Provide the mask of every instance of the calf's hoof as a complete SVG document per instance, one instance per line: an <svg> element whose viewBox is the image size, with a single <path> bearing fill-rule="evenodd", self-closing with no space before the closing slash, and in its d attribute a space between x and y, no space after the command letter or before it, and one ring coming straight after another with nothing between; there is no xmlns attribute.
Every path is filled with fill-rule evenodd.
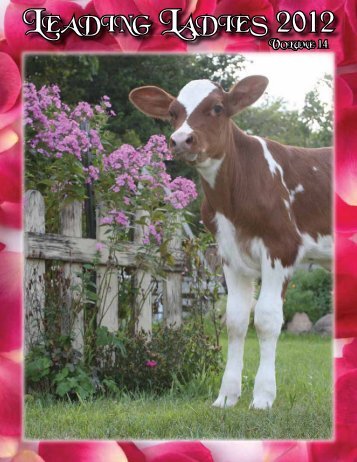
<svg viewBox="0 0 357 462"><path fill-rule="evenodd" d="M266 410L271 408L273 404L274 400L274 398L267 396L261 395L263 396L258 396L253 398L253 400L250 405L250 408L255 409L262 410Z"/></svg>
<svg viewBox="0 0 357 462"><path fill-rule="evenodd" d="M220 408L224 408L233 407L237 402L240 396L236 395L219 395L215 402L211 405L214 407Z"/></svg>

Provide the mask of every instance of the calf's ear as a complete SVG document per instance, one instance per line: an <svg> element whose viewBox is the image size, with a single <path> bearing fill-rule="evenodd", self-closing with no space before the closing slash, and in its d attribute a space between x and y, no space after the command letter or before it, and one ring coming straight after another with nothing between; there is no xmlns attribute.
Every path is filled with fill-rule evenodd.
<svg viewBox="0 0 357 462"><path fill-rule="evenodd" d="M227 96L228 100L228 112L230 116L232 116L247 107L254 103L264 92L268 84L268 80L265 76L254 75L245 78L233 86Z"/></svg>
<svg viewBox="0 0 357 462"><path fill-rule="evenodd" d="M175 98L171 95L160 88L155 86L143 86L135 89L131 91L129 95L129 99L133 105L137 107L140 111L149 116L154 118L165 119L169 119L169 107L171 103Z"/></svg>

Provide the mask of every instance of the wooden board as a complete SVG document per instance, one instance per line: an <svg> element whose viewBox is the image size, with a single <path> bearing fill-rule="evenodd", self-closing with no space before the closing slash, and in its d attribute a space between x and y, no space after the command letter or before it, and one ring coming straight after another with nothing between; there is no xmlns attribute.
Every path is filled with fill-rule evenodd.
<svg viewBox="0 0 357 462"><path fill-rule="evenodd" d="M96 246L97 241L93 239L83 238L76 238L51 234L42 234L34 232L27 232L25 235L25 252L26 258L33 259L55 260L82 263L91 263L98 258ZM116 266L132 267L136 267L136 255L140 246L134 243L123 243L121 252L116 252L115 261ZM182 270L184 262L184 253L176 256L175 266L165 267L165 271L178 271ZM100 253L99 260L99 264L107 264L109 260L109 254L108 249L104 248Z"/></svg>

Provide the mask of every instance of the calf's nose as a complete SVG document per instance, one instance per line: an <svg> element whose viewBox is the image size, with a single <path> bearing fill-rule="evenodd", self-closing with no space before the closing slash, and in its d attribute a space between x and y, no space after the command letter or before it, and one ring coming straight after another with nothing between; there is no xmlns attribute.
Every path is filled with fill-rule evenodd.
<svg viewBox="0 0 357 462"><path fill-rule="evenodd" d="M171 149L177 151L190 149L194 141L194 135L191 133L180 132L176 132L171 135L170 140L170 145Z"/></svg>

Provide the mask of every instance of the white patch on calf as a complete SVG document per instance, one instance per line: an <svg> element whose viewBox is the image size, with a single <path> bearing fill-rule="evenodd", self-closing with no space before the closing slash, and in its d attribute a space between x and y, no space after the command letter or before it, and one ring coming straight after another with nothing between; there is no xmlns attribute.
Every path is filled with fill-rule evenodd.
<svg viewBox="0 0 357 462"><path fill-rule="evenodd" d="M185 85L180 92L176 100L181 103L184 107L187 114L187 118L191 115L195 108L215 89L217 89L216 85L209 80L205 79L199 80L194 80Z"/></svg>
<svg viewBox="0 0 357 462"><path fill-rule="evenodd" d="M315 171L315 172L319 170L318 168L314 166L314 167L311 168Z"/></svg>
<svg viewBox="0 0 357 462"><path fill-rule="evenodd" d="M313 237L306 233L301 234L302 241L302 245L299 250L299 256L300 261L305 262L313 262L322 264L330 262L332 258L333 240L331 235L318 236L317 241Z"/></svg>
<svg viewBox="0 0 357 462"><path fill-rule="evenodd" d="M268 164L271 173L273 177L277 170L280 174L282 183L288 193L289 193L289 191L285 182L284 177L283 170L279 163L274 159L271 153L268 148L267 144L265 140L257 136L254 136L260 143L262 145L264 158L265 158Z"/></svg>
<svg viewBox="0 0 357 462"><path fill-rule="evenodd" d="M239 243L239 237L232 222L226 218L223 214L217 212L215 218L217 229L216 238L218 245L220 255L225 260L226 264L239 274L251 277L260 277L260 256L256 254L255 249L257 249L259 253L260 251L259 243L254 247L255 242L259 239L252 239L251 244L252 256L247 255L242 249Z"/></svg>
<svg viewBox="0 0 357 462"><path fill-rule="evenodd" d="M297 193L300 193L304 191L304 188L302 184L298 184L294 189L290 191L290 198L291 204L295 199L295 197Z"/></svg>
<svg viewBox="0 0 357 462"><path fill-rule="evenodd" d="M209 157L204 161L196 165L198 171L201 176L205 179L212 189L214 189L216 178L219 170L223 162L225 156L223 156L223 157L219 159L209 158Z"/></svg>

